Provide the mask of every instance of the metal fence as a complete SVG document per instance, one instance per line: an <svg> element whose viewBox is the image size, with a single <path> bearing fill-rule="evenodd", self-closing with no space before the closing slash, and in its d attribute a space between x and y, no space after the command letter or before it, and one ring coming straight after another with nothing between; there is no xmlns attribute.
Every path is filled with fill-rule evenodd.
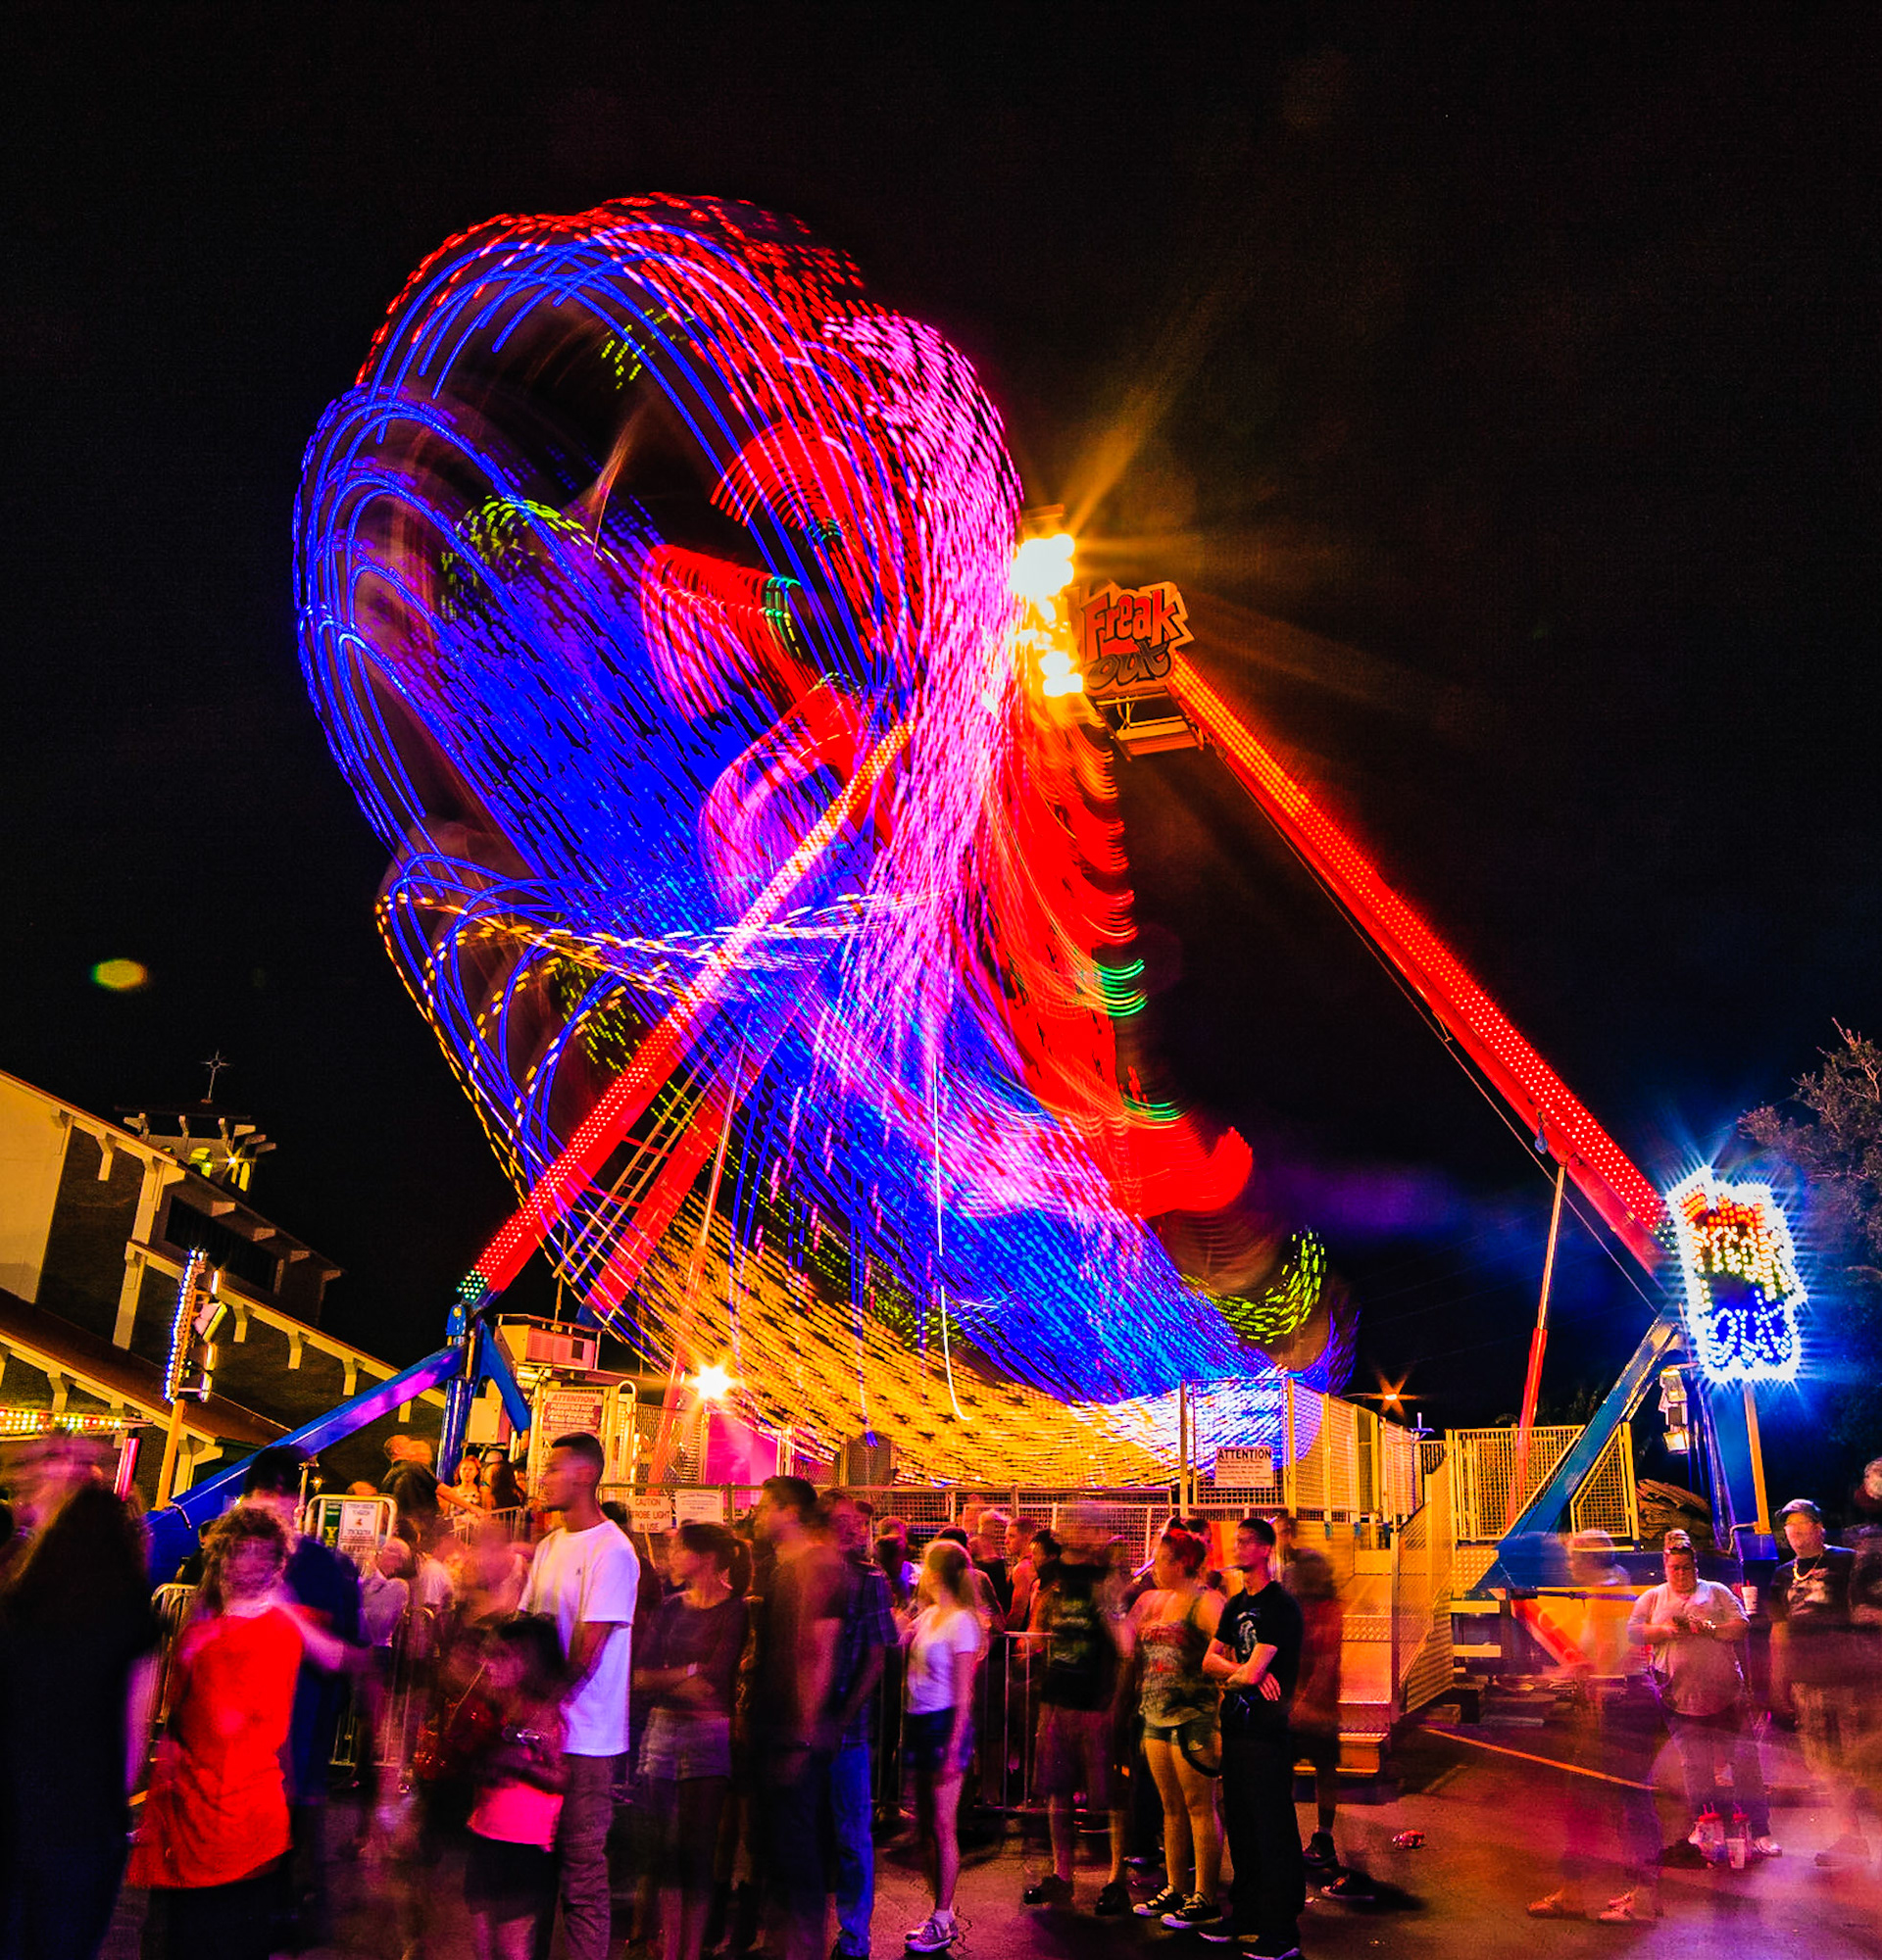
<svg viewBox="0 0 1882 1960"><path fill-rule="evenodd" d="M1511 1503L1517 1432L1510 1427L1446 1432L1447 1454L1453 1477L1451 1497L1455 1537L1459 1544L1483 1544L1501 1539L1510 1521L1547 1483L1583 1430L1575 1426L1535 1427L1522 1485ZM1575 1492L1568 1510L1572 1530L1599 1527L1623 1543L1638 1540L1638 1504L1629 1430L1620 1427Z"/></svg>
<svg viewBox="0 0 1882 1960"><path fill-rule="evenodd" d="M1616 1431L1574 1494L1570 1509L1571 1528L1577 1531L1593 1528L1605 1530L1619 1543L1638 1543L1640 1536L1638 1497L1629 1428L1623 1423Z"/></svg>
<svg viewBox="0 0 1882 1960"><path fill-rule="evenodd" d="M1512 1505L1517 1432L1512 1427L1447 1431L1447 1458L1451 1471L1451 1496L1455 1537L1461 1544L1501 1539L1511 1517L1545 1485L1581 1430L1566 1426L1533 1428L1522 1486Z"/></svg>
<svg viewBox="0 0 1882 1960"><path fill-rule="evenodd" d="M1425 1474L1425 1502L1398 1536L1393 1548L1391 1603L1391 1674L1395 1689L1395 1716L1413 1712L1450 1688L1454 1672L1450 1613L1456 1547L1450 1460L1446 1458Z"/></svg>

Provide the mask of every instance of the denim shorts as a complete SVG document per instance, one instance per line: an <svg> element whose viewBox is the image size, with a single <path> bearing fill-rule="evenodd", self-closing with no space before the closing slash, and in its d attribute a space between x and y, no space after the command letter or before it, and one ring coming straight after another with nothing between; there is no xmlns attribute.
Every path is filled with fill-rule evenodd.
<svg viewBox="0 0 1882 1960"><path fill-rule="evenodd" d="M643 1778L674 1782L731 1776L730 1719L723 1715L686 1716L662 1707L651 1712L642 1743L639 1770Z"/></svg>
<svg viewBox="0 0 1882 1960"><path fill-rule="evenodd" d="M944 1709L927 1713L908 1713L904 1725L904 1752L909 1762L918 1773L933 1777L963 1773L971 1757L973 1746L971 1715L966 1723L957 1760L948 1761L949 1745L956 1718L956 1709Z"/></svg>

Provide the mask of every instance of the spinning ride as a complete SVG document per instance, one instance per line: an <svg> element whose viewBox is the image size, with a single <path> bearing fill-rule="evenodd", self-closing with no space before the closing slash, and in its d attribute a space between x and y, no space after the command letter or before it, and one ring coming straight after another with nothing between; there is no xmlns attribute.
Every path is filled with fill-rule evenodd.
<svg viewBox="0 0 1882 1960"><path fill-rule="evenodd" d="M1158 1097L1140 1026L1130 896L1104 730L1027 685L1013 570L1021 498L995 413L965 360L934 331L872 304L852 268L789 221L727 204L646 197L570 218L500 219L451 241L418 271L308 451L296 520L303 666L336 757L393 860L378 907L386 942L524 1199L464 1283L464 1310L487 1307L540 1245L589 1316L676 1366L726 1366L749 1415L827 1448L862 1430L891 1434L916 1474L1121 1482L1168 1472L1179 1384L1204 1385L1199 1441L1241 1434L1281 1396L1277 1358L1328 1385L1348 1346L1316 1241L1282 1236L1251 1206L1248 1147Z"/></svg>
<svg viewBox="0 0 1882 1960"><path fill-rule="evenodd" d="M1337 1387L1352 1330L1318 1244L1259 1214L1247 1146L1160 1097L1145 1035L1112 750L1207 743L1406 982L1602 1221L1652 1275L1677 1241L1688 1298L1660 1313L1597 1418L1511 1525L1511 1541L1540 1538L1654 1378L1695 1367L1719 1519L1766 1520L1750 1384L1795 1372L1802 1289L1768 1192L1680 1186L1673 1208L1195 662L1172 589L1096 595L1074 640L1055 583L1015 579L1020 495L995 414L965 360L935 332L871 303L853 268L790 222L740 206L646 197L570 218L500 219L451 241L418 271L309 449L296 519L302 661L337 759L393 859L378 908L387 943L523 1198L467 1278L453 1327L460 1344L539 1246L589 1315L674 1368L725 1371L747 1414L826 1451L861 1431L891 1434L915 1476L1081 1483L1167 1476L1178 1458L1178 1387L1197 1387L1196 1455L1273 1427L1287 1369ZM1073 666L1081 651L1133 697L1108 723L1089 710ZM1543 1355L1539 1323L1521 1427L1525 1444Z"/></svg>

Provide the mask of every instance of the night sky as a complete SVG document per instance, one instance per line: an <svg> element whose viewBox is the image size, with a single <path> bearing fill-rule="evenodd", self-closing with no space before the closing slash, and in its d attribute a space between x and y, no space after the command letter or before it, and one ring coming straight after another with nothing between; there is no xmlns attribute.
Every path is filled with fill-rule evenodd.
<svg viewBox="0 0 1882 1960"><path fill-rule="evenodd" d="M277 1140L255 1198L349 1270L329 1295L329 1325L395 1359L433 1345L449 1293L510 1201L478 1126L380 948L370 915L382 858L333 766L300 683L290 604L289 514L304 443L411 269L448 234L500 211L570 211L642 190L718 193L794 213L860 262L879 296L953 335L1001 403L1031 500L1087 510L1088 567L1183 585L1217 674L1242 693L1621 1144L1662 1183L1716 1147L1742 1108L1781 1096L1842 1021L1882 1033L1875 725L1876 52L1872 9L1678 10L1646 28L1612 9L1345 7L1138 10L483 8L448 6L129 13L80 32L63 8L13 9L0 46L5 413L7 1003L0 1067L96 1109L201 1095L212 1050L232 1058L222 1090ZM1213 762L1183 754L1124 767L1126 826L1172 1085L1248 1134L1278 1213L1323 1232L1363 1311L1359 1388L1406 1374L1429 1423L1490 1420L1515 1408L1547 1218L1547 1178ZM1577 1227L1565 1243L1546 1404L1612 1377L1647 1310L1629 1278ZM1829 1388L1816 1382L1777 1417L1779 1473L1816 1474L1802 1439ZM113 956L148 964L148 989L113 997L87 976ZM1313 634L1263 655L1268 618ZM1824 1278L1813 1339L1833 1338L1833 1277Z"/></svg>

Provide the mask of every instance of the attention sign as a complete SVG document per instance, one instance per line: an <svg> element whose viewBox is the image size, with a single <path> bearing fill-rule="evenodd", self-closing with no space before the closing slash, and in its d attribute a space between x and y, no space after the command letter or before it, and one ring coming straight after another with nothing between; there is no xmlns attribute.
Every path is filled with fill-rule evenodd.
<svg viewBox="0 0 1882 1960"><path fill-rule="evenodd" d="M1165 581L1124 591L1110 583L1085 598L1075 609L1080 644L1080 664L1088 697L1100 699L1164 692L1174 651L1192 641L1183 600L1175 584Z"/></svg>
<svg viewBox="0 0 1882 1960"><path fill-rule="evenodd" d="M1273 1451L1271 1446L1218 1446L1213 1471L1213 1481L1217 1489L1271 1490L1274 1485Z"/></svg>

